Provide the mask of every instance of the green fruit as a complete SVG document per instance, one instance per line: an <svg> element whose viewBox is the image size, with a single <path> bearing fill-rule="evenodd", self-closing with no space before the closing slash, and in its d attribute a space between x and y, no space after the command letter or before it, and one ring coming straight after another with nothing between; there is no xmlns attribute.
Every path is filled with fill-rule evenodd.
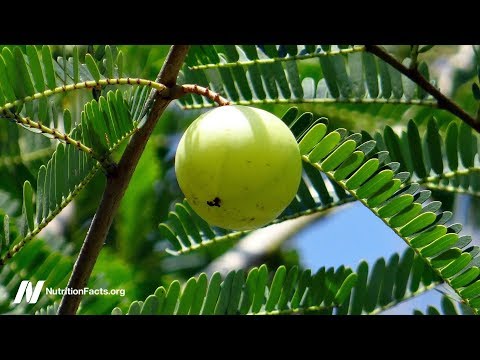
<svg viewBox="0 0 480 360"><path fill-rule="evenodd" d="M301 179L302 167L300 152L295 137L283 121L270 113L260 109L244 106L222 106L203 114L190 125L181 139L176 153L175 168L178 182L188 202L198 215L212 225L228 229L243 230L258 228L274 220L289 204L295 196Z"/></svg>

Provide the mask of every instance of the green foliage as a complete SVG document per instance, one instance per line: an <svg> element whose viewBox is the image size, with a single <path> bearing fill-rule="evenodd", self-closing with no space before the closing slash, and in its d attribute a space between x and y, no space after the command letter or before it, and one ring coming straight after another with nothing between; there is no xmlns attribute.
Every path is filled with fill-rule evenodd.
<svg viewBox="0 0 480 360"><path fill-rule="evenodd" d="M364 46L344 46L308 45L304 46L284 45L278 47L271 45L243 45L239 46L229 45L203 45L192 47L187 58L183 71L182 81L206 86L231 100L233 104L306 103L330 103L334 102L359 103L398 103L431 105L435 103L427 95L389 65L376 59L372 54L365 52ZM197 95L189 95L180 100L185 109L191 109L212 106L212 102ZM299 65L302 61L317 62L317 73L315 77L306 76ZM423 63L423 71L428 75L428 70Z"/></svg>
<svg viewBox="0 0 480 360"><path fill-rule="evenodd" d="M43 308L35 312L35 315L56 315L58 311L58 303L53 303L55 304L49 305L45 308Z"/></svg>
<svg viewBox="0 0 480 360"><path fill-rule="evenodd" d="M54 295L47 295L44 291L36 304L28 304L24 302L16 306L11 304L22 280L27 279L35 284L38 280L45 280L44 288L49 287L55 288L60 287L65 287L75 259L70 254L72 249L64 244L59 248L56 249L42 240L37 240L27 247L15 257L10 260L8 264L0 269L0 288L5 295L0 301L0 313L33 313L37 310L59 300L62 296Z"/></svg>
<svg viewBox="0 0 480 360"><path fill-rule="evenodd" d="M456 299L451 300L448 296L444 295L441 301L441 309L429 305L425 313L419 310L414 310L413 314L416 315L473 315L473 314L469 307L466 306L461 303L457 303Z"/></svg>
<svg viewBox="0 0 480 360"><path fill-rule="evenodd" d="M23 182L19 182L18 179L22 179L27 180L34 184L36 180L34 175L38 170L42 163L50 157L54 150L48 139L29 133L23 132L17 127L0 119L0 170L2 173L0 184L0 189L7 192L13 197L17 199L21 199L23 195Z"/></svg>
<svg viewBox="0 0 480 360"><path fill-rule="evenodd" d="M400 302L426 292L438 286L442 281L440 277L426 264L422 258L416 255L411 249L407 249L401 256L397 254L392 255L387 261L382 258L378 259L370 269L366 261L361 262L356 272L358 276L358 281L354 288L349 304L345 304L339 313L356 315L365 314L377 314L395 306Z"/></svg>
<svg viewBox="0 0 480 360"><path fill-rule="evenodd" d="M379 139L377 146L379 150L388 150L390 160L398 162L403 165L402 169L411 173L416 181L425 186L432 189L440 189L451 192L467 193L473 195L478 195L480 188L478 173L480 169L478 161L478 134L473 134L470 127L462 122L459 126L455 121L450 123L445 132L441 133L434 118L429 118L426 131L421 137L418 127L412 120L408 123L408 127L398 135L387 125L382 136L378 133L374 134L374 139Z"/></svg>
<svg viewBox="0 0 480 360"><path fill-rule="evenodd" d="M179 281L173 281L168 288L160 287L143 301L134 301L127 310L126 315L176 314L181 315L195 314L206 315L218 315L251 314L262 315L303 313L314 314L331 314L333 310L344 302L348 297L357 277L349 268L340 267L336 271L332 268L328 269L322 268L313 275L310 270L300 271L296 266L287 270L284 266L279 267L272 276L269 275L267 267L263 266L252 268L245 277L243 270L229 272L223 281L219 273L214 273L210 278L204 273L195 278L190 278L182 289ZM116 307L111 314L122 315L122 310Z"/></svg>
<svg viewBox="0 0 480 360"><path fill-rule="evenodd" d="M314 275L310 270L300 271L296 266L287 270L282 265L274 274L268 275L267 267L263 264L260 268L254 267L245 277L242 271L230 271L222 282L220 273L213 274L209 280L205 273L189 279L183 289L177 281L172 282L168 288L161 287L143 301L134 301L128 308L126 315L174 314L252 314L263 315L300 313L345 315L374 314L384 311L409 298L425 292L440 284L441 280L411 249L407 249L401 257L396 253L386 262L384 258L378 259L370 272L366 262L362 261L355 272L348 268L341 267L337 269L321 267ZM119 307L111 312L117 315L124 314Z"/></svg>
<svg viewBox="0 0 480 360"><path fill-rule="evenodd" d="M398 171L402 169L401 163L395 162L388 163L388 157L380 161L379 152L357 166L346 179L338 181L339 185L359 200L379 217L401 237L457 292L468 305L472 299L476 305L475 298L480 295L480 289L477 289L480 280L475 277L470 278L466 281L458 283L454 281L462 276L465 269L477 269L478 259L470 254L476 247L467 247L471 240L470 236L461 237L457 234L462 228L457 224L447 226L443 225L452 217L452 212L438 212L442 203L433 201L422 207L422 203L428 199L429 194L424 191L418 191L418 185L414 182L408 185L401 185L409 177L409 173ZM326 171L323 166L336 153L327 154L321 157L315 156L315 146L302 152L304 159L312 164L321 171L325 171L329 178L334 178L336 170L341 170L341 166L337 168ZM401 156L399 144L392 140L391 154L395 154L397 158ZM430 151L437 151L438 142L431 140L430 145ZM395 139L395 134L390 132L388 139ZM337 143L338 148L345 143L345 139ZM321 143L323 137L318 137L317 142Z"/></svg>
<svg viewBox="0 0 480 360"><path fill-rule="evenodd" d="M0 264L4 264L10 257L14 255L60 213L90 181L98 171L101 164L88 153L80 151L71 142L66 145L59 144L46 166L42 165L37 173L36 210L33 210L33 191L29 181L25 182L23 193L23 211L20 220L25 225L21 226L19 237L13 242L11 247L3 249ZM71 132L71 139L77 139L103 156L107 156L117 148L122 141L130 136L136 129L136 121L132 121L128 104L124 99L121 92L109 92L106 98L101 96L98 101L94 100L86 104L81 116L82 120ZM134 96L129 105L138 105Z"/></svg>
<svg viewBox="0 0 480 360"><path fill-rule="evenodd" d="M105 59L105 64L98 62L103 58L98 54L102 52L98 47L94 53L95 59L90 53L79 55L78 47L73 47L72 56L53 59L49 46L36 47L29 45L24 50L18 46L11 49L4 47L0 56L0 81L2 85L0 95L0 103L4 104L25 98L41 92L76 83L99 79L109 74L119 78L118 65ZM55 114L56 108L51 108L48 112L48 104L45 98L41 98L37 109L30 102L13 110L19 114L23 109L28 117L38 116L44 124L57 123ZM103 53L113 56L118 52L115 47L104 46Z"/></svg>

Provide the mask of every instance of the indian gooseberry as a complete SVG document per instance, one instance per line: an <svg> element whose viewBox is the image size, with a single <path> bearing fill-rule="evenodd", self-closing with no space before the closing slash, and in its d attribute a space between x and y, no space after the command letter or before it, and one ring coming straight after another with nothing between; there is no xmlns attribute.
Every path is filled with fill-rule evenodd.
<svg viewBox="0 0 480 360"><path fill-rule="evenodd" d="M264 110L245 106L231 105L216 108L201 115L187 128L178 145L175 161L175 169L178 182L189 204L198 215L210 224L226 229L241 230L253 229L266 225L280 215L296 195L300 182L302 170L301 158L298 145L294 136L286 124L276 116Z"/></svg>

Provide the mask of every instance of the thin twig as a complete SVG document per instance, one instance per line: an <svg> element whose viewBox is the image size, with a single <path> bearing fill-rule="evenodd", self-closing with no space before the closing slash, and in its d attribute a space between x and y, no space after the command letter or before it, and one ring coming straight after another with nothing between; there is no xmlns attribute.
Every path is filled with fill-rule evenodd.
<svg viewBox="0 0 480 360"><path fill-rule="evenodd" d="M12 112L9 109L1 111L6 117L8 119L26 127L39 130L41 133L50 135L55 139L62 141L67 145L71 145L75 147L79 150L84 152L100 163L106 172L111 171L116 165L114 161L108 155L100 155L96 153L93 149L88 147L84 144L78 140L75 140L65 133L62 134L60 131L54 128L50 128L44 125L40 122L36 122L27 117L24 117Z"/></svg>
<svg viewBox="0 0 480 360"><path fill-rule="evenodd" d="M442 93L426 79L423 76L416 68L409 69L384 50L379 45L366 45L365 47L366 51L370 52L389 64L414 82L437 100L439 108L448 111L462 120L478 132L480 134L480 122L477 122L474 117L473 117L464 110L456 103Z"/></svg>
<svg viewBox="0 0 480 360"><path fill-rule="evenodd" d="M92 169L84 179L80 183L76 185L68 196L50 212L48 216L41 221L34 229L25 235L22 240L16 244L3 255L0 259L0 269L11 259L18 253L22 250L25 245L27 244L49 224L78 194L82 190L86 187L86 186L92 179L97 172L100 167L99 163L92 168Z"/></svg>
<svg viewBox="0 0 480 360"><path fill-rule="evenodd" d="M285 99L277 98L275 99L256 99L231 101L229 105L243 105L247 106L256 105L281 104L289 105L290 104L324 104L328 105L345 104L380 104L416 106L422 106L434 108L438 108L438 104L436 100L400 99L391 98L387 99L381 98L312 98L308 99L302 98L295 98ZM202 109L209 108L214 106L214 104L204 104L191 104L182 106L183 110ZM329 107L334 108L334 105Z"/></svg>
<svg viewBox="0 0 480 360"><path fill-rule="evenodd" d="M164 91L156 92L152 109L144 125L133 135L122 156L117 168L107 176L107 183L100 203L92 222L76 262L71 276L67 286L74 289L83 289L87 284L99 254L103 246L114 217L130 181L134 171L159 118L173 98L170 94L169 88L173 88L176 83L177 76L187 54L189 46L185 45L172 46L158 77L158 82L168 87ZM68 314L72 315L76 313L82 297L81 295L65 295L62 299L58 312L60 314Z"/></svg>
<svg viewBox="0 0 480 360"><path fill-rule="evenodd" d="M207 87L207 88L194 84L186 84L181 86L183 92L186 93L192 93L200 95L206 97L215 102L220 106L230 105L230 101L224 98L217 93L212 91Z"/></svg>
<svg viewBox="0 0 480 360"><path fill-rule="evenodd" d="M59 94L77 90L101 88L104 86L125 85L138 86L145 86L150 87L159 91L163 91L166 87L164 85L150 80L138 78L109 78L105 79L93 80L72 84L59 86L53 89L48 89L5 104L0 107L0 111L2 111L17 107L25 103Z"/></svg>

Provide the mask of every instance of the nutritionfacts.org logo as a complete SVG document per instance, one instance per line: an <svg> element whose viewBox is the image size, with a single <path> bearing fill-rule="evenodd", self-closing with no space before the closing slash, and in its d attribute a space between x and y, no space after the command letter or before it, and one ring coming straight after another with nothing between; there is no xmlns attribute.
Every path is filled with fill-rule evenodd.
<svg viewBox="0 0 480 360"><path fill-rule="evenodd" d="M65 287L67 288L57 288L45 287L45 295L54 295L58 296L71 295L94 295L119 296L124 297L126 292L124 288L115 289L97 288L94 289L86 287L79 289ZM41 293L44 286L45 280L38 281L35 285L31 282L27 280L20 281L21 282L14 300L13 304L20 304L24 298L27 304L35 304L39 299Z"/></svg>
<svg viewBox="0 0 480 360"><path fill-rule="evenodd" d="M18 304L22 301L25 295L26 302L30 304L34 304L37 302L45 282L45 280L38 281L34 288L32 282L25 280L23 280L20 285L13 303Z"/></svg>

